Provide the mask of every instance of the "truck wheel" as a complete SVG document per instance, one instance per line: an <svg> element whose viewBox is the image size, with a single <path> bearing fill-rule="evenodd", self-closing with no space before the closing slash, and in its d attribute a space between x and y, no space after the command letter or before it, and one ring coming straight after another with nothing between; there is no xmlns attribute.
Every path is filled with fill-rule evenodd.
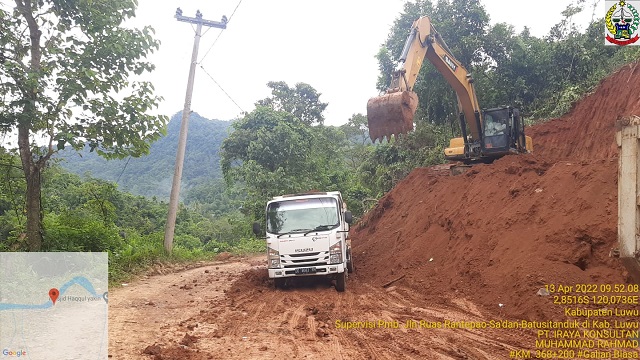
<svg viewBox="0 0 640 360"><path fill-rule="evenodd" d="M335 287L338 292L344 292L346 288L347 272L343 272L339 274L338 274L336 278L336 283Z"/></svg>
<svg viewBox="0 0 640 360"><path fill-rule="evenodd" d="M275 278L274 280L274 284L276 289L281 288L285 288L286 278Z"/></svg>
<svg viewBox="0 0 640 360"><path fill-rule="evenodd" d="M349 273L353 273L354 272L354 268L353 263L351 259L350 258L347 262L347 269Z"/></svg>

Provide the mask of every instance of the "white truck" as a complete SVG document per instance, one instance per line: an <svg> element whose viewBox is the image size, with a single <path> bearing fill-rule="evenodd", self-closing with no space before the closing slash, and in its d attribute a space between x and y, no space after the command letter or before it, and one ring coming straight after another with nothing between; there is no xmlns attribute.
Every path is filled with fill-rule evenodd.
<svg viewBox="0 0 640 360"><path fill-rule="evenodd" d="M269 278L273 278L276 288L285 286L288 278L303 276L324 276L335 279L335 289L340 292L345 291L348 273L353 271L350 240L348 236L349 225L352 221L352 214L347 209L340 192L316 192L278 196L268 202L266 208L266 233L268 270ZM253 225L253 232L257 235L262 234L261 224L256 221Z"/></svg>

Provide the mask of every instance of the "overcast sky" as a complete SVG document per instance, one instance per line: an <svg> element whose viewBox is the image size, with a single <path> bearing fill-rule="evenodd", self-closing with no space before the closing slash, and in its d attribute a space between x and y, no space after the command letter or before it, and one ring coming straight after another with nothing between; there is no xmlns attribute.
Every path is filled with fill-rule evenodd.
<svg viewBox="0 0 640 360"><path fill-rule="evenodd" d="M278 0L161 0L140 0L134 26L151 25L156 31L156 36L162 43L160 49L150 59L157 67L151 78L157 94L164 97L160 112L170 116L183 108L195 29L191 24L177 21L174 17L176 8L181 7L184 16L194 16L198 8L206 19L220 21L223 14L231 18L226 30L212 28L201 38L199 60L207 73L198 65L191 109L210 119L228 120L238 117L242 110L251 111L256 101L269 96L268 81L285 81L291 86L298 82L308 83L321 93L321 101L330 103L325 113L326 125L342 125L355 113L365 113L367 99L378 94L375 88L378 71L375 55L386 38L393 21L402 10L405 0L372 1L368 0L326 0L322 1ZM535 36L543 36L562 19L561 13L572 0L544 0L512 2L507 7L504 0L482 0L492 22L506 22L515 26L518 32L527 25ZM592 0L577 20L583 30L593 14ZM604 17L604 2L600 1L595 9L597 17ZM217 86L216 81L239 106L239 107ZM230 16L240 1L235 14Z"/></svg>

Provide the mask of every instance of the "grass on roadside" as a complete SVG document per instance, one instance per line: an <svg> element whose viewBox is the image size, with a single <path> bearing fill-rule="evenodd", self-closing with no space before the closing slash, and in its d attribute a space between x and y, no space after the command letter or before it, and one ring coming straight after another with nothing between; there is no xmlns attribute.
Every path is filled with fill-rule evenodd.
<svg viewBox="0 0 640 360"><path fill-rule="evenodd" d="M201 261L213 261L219 253L226 252L236 255L246 255L264 252L266 248L266 244L264 240L252 238L244 238L232 244L226 243L194 247L183 244L176 238L171 256L164 251L162 234L158 233L147 236L135 236L127 240L127 246L116 252L109 252L109 282L111 286L117 286L122 283L127 282L136 276L141 274L158 265L162 266L189 263Z"/></svg>

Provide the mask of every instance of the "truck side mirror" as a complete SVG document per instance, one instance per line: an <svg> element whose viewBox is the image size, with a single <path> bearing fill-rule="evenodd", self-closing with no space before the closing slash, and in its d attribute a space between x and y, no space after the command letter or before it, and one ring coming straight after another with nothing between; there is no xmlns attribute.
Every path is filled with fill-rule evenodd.
<svg viewBox="0 0 640 360"><path fill-rule="evenodd" d="M261 234L261 227L259 222L254 222L252 226L253 233L257 236L260 236Z"/></svg>
<svg viewBox="0 0 640 360"><path fill-rule="evenodd" d="M352 213L350 211L346 211L344 214L345 220L346 223L351 224L353 219L352 218Z"/></svg>

